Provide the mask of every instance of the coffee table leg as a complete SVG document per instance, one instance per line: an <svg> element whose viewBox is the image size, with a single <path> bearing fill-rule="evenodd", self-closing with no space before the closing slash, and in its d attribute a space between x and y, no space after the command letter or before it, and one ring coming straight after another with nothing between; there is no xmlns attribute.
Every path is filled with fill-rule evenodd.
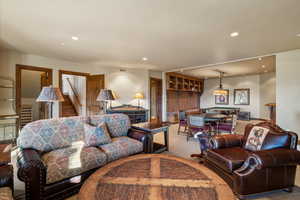
<svg viewBox="0 0 300 200"><path fill-rule="evenodd" d="M169 129L167 128L164 132L164 137L166 149L167 152L169 149L169 142L168 138L169 140L168 134L169 136Z"/></svg>

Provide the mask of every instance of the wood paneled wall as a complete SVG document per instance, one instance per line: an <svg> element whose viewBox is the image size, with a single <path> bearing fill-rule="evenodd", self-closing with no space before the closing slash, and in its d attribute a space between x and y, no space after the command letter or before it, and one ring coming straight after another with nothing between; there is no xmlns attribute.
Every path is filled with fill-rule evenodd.
<svg viewBox="0 0 300 200"><path fill-rule="evenodd" d="M201 93L197 92L181 91L167 90L167 104L168 120L171 121L176 121L177 119L177 112L180 110L200 109L200 97Z"/></svg>

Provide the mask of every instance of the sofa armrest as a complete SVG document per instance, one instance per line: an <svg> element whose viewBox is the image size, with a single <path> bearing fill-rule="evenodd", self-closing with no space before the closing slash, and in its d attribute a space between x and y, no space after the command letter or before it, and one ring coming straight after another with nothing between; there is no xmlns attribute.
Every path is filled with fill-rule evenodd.
<svg viewBox="0 0 300 200"><path fill-rule="evenodd" d="M273 167L287 166L300 164L300 151L298 151L293 149L289 149L279 148L278 149L274 149L268 150L258 151L254 153L249 156L250 162L253 165L258 169Z"/></svg>
<svg viewBox="0 0 300 200"><path fill-rule="evenodd" d="M20 150L17 155L17 161L18 171L17 173L18 177L21 181L25 182L26 196L26 200L29 199L42 199L43 197L43 190L44 186L46 183L46 168L43 163L39 154L36 150L28 149L24 149L26 150Z"/></svg>
<svg viewBox="0 0 300 200"><path fill-rule="evenodd" d="M238 135L226 134L228 135L215 136L210 139L210 142L211 148L216 149L226 148L242 146L243 142L243 137L242 135Z"/></svg>
<svg viewBox="0 0 300 200"><path fill-rule="evenodd" d="M139 130L138 130L131 128L128 133L128 137L135 139L143 143L143 151L144 153L148 153L152 150L150 150L150 146L152 138L151 136L153 135L149 134L146 132Z"/></svg>

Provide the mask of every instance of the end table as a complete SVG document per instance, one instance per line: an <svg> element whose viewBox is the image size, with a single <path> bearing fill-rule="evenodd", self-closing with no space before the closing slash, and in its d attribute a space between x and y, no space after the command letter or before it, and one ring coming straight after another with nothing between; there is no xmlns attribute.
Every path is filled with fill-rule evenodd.
<svg viewBox="0 0 300 200"><path fill-rule="evenodd" d="M141 130L149 134L149 137L151 137L151 141L152 141L150 145L151 150L150 153L160 153L164 151L168 151L169 144L169 140L168 135L170 122L146 122L144 123L140 123L134 124L133 123L132 128L137 130ZM159 133L162 132L164 133L164 145L162 144L157 143L153 142L153 136L158 133Z"/></svg>

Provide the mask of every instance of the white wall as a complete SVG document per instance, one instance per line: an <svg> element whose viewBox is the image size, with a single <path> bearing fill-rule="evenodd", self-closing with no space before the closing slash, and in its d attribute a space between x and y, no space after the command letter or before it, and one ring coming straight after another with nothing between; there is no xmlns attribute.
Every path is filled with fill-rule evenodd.
<svg viewBox="0 0 300 200"><path fill-rule="evenodd" d="M225 89L229 89L229 105L216 105L215 102L215 98L213 95L213 91L219 87L219 79L211 79L205 80L204 85L204 91L201 97L200 102L200 107L203 108L215 106L234 107L240 107L242 111L246 111L251 112L251 117L258 118L259 118L259 78L258 74L253 76L248 76L234 77L224 78L223 81L223 88ZM250 105L234 105L233 103L234 99L233 95L234 91L234 89L238 89L240 88L250 88Z"/></svg>
<svg viewBox="0 0 300 200"><path fill-rule="evenodd" d="M128 69L125 71L115 70L107 74L105 78L106 80L106 84L107 88L111 89L116 94L117 98L116 100L112 102L112 106L117 106L123 104L127 104L138 105L138 104L137 100L133 99L134 95L138 92L139 92L143 93L145 98L144 99L140 101L140 106L147 108L149 108L149 71L147 70L139 69Z"/></svg>
<svg viewBox="0 0 300 200"><path fill-rule="evenodd" d="M274 72L270 73L260 74L260 81L259 86L260 84L260 117L258 118L269 119L270 117L270 113L269 108L264 104L271 103L276 103L276 73Z"/></svg>
<svg viewBox="0 0 300 200"><path fill-rule="evenodd" d="M269 119L269 114L267 109L264 105L267 103L275 102L275 73L266 73L268 74L245 76L223 78L223 89L229 89L229 105L215 105L215 98L213 95L213 91L219 87L219 79L211 79L205 80L204 85L204 91L201 97L200 102L200 107L203 108L216 106L233 107L240 107L242 112L243 111L251 112L251 117L256 118L262 118ZM250 88L250 105L234 105L233 100L234 102L234 89L238 89L240 88Z"/></svg>
<svg viewBox="0 0 300 200"><path fill-rule="evenodd" d="M276 109L277 115L277 122L282 128L296 132L300 137L300 75L300 49L297 50L280 53L276 55L276 91L277 95L276 100L277 105Z"/></svg>
<svg viewBox="0 0 300 200"><path fill-rule="evenodd" d="M144 107L149 108L149 70L137 69L130 69L125 72L121 72L118 68L107 67L103 67L92 65L88 65L60 60L39 56L35 55L25 54L19 52L13 51L0 51L0 73L15 80L15 65L20 64L40 67L53 68L53 85L58 87L58 70L66 70L80 72L84 72L94 74L105 74L105 88L111 89L115 91L119 97L115 104L119 104L124 103L129 104L133 103L133 95L137 92L143 92L146 99L142 102ZM59 111L58 102L54 106L54 111L53 116L58 116ZM122 84L118 83L120 80Z"/></svg>

